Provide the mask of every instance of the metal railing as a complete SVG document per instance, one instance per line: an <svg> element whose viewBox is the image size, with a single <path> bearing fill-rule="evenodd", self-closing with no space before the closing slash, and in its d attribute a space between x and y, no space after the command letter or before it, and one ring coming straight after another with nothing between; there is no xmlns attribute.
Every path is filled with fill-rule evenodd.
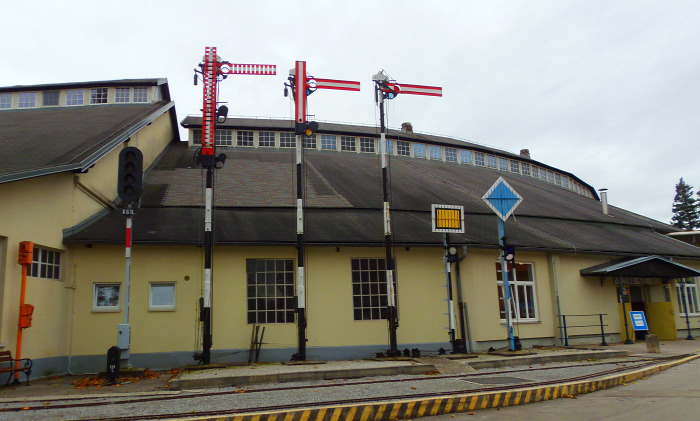
<svg viewBox="0 0 700 421"><path fill-rule="evenodd" d="M606 341L604 327L609 325L604 324L603 316L608 314L596 313L598 314L581 314L559 315L560 321L559 329L563 329L564 346L569 346L568 329L583 328L600 327L600 334L602 341L600 345L603 346L609 346ZM599 323L595 324L577 324L573 325L567 324L567 316L569 319L574 318L585 318L596 317L599 319ZM585 335L576 335L579 336L597 336L597 334L594 335L589 334ZM586 320L576 323L586 323Z"/></svg>

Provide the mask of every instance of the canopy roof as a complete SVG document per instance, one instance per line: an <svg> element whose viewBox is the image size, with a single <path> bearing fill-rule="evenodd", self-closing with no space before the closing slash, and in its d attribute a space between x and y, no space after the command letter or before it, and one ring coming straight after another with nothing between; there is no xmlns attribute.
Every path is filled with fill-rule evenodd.
<svg viewBox="0 0 700 421"><path fill-rule="evenodd" d="M700 271L655 255L650 255L637 258L619 260L583 269L580 272L582 276L623 277L650 278L665 278L669 279L680 278L695 277L700 276Z"/></svg>

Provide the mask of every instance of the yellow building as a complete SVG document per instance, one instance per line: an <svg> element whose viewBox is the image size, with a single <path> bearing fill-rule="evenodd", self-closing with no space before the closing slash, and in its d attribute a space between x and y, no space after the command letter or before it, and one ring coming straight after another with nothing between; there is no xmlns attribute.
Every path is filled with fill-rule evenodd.
<svg viewBox="0 0 700 421"><path fill-rule="evenodd" d="M389 133L391 218L396 266L397 337L400 350L417 348L423 353L462 348L473 351L506 346L505 307L501 298L497 218L481 198L500 176L525 199L505 225L507 241L516 248L515 266L509 266L516 335L524 346L601 341L600 314L607 343L626 339L622 306L643 303L652 333L675 338L682 327L673 283L679 269L685 277L700 270L700 249L663 235L676 231L673 227L603 203L595 190L575 175L532 159L527 151L514 154L462 141L417 133L409 125ZM60 256L59 280L30 277L27 302L35 303L34 325L25 331L24 355L33 358L47 371L89 372L104 369L107 349L117 343L117 326L124 322L126 309L124 236L125 219L116 201L116 159L124 138L105 150L87 173L72 172L75 168L11 180L0 172L2 263L2 342L12 350L16 332L19 272L16 260L18 241L29 240ZM228 155L223 167L215 170L213 278L213 362L247 360L254 325L265 326L261 360L289 360L299 347L296 318L296 208L295 139L292 120L229 119L217 127L217 152ZM311 359L363 358L388 350L387 296L378 131L369 127L322 123L317 133L305 139L303 180L306 260L307 357ZM174 109L162 107L150 115L153 124L136 129L128 144L144 151L148 168L140 205L133 219L134 243L131 258L131 288L128 296L131 331L130 358L134 365L156 369L192 363L202 344L199 300L203 293L204 173L194 162L201 139L201 119L189 117L181 122L189 134L188 142L179 142L172 121ZM465 232L449 236L460 261L451 265L456 340L450 344L443 236L431 231L431 204L464 205ZM0 137L10 129L4 113L29 113L41 110L0 110ZM633 272L614 272L620 263L633 267ZM80 107L94 111L107 105ZM568 316L565 335L562 316Z"/></svg>

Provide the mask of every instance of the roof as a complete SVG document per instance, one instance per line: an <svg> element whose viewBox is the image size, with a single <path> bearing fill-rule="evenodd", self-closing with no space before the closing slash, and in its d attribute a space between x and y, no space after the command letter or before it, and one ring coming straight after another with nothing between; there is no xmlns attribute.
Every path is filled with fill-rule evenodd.
<svg viewBox="0 0 700 421"><path fill-rule="evenodd" d="M432 134L426 134L413 131L409 132L397 130L387 129L386 138L393 140L402 140L462 148L468 148L472 150L503 157L516 158L520 161L530 163L546 169L554 170L569 177L589 189L593 197L598 198L596 190L573 174L564 171L532 159L529 157L471 142ZM223 123L217 123L217 129L269 130L294 130L294 120L253 118L229 118ZM379 128L375 126L357 125L328 122L318 122L319 126L318 133L355 136L379 137ZM201 116L187 116L180 124L186 128L201 128Z"/></svg>
<svg viewBox="0 0 700 421"><path fill-rule="evenodd" d="M442 244L442 234L431 233L430 204L452 204L465 206L465 234L452 234L452 243L483 247L498 247L497 218L481 198L500 175L525 199L506 224L508 242L522 249L636 256L652 254L700 259L700 249L663 235L676 229L669 225L611 206L608 215L604 215L599 201L526 176L499 172L488 168L401 157L390 157L393 239L396 246L433 246ZM217 244L246 245L292 245L296 243L295 204L295 150L264 148L220 148L228 157L223 168L215 171L214 239ZM305 169L306 240L309 244L334 245L381 246L383 241L380 157L376 155L346 152L305 150ZM193 165L194 150L182 143L171 145L145 180L142 202L133 222L134 244L201 244L203 240L203 170ZM65 237L65 243L120 243L123 239L123 215L114 210L84 228Z"/></svg>
<svg viewBox="0 0 700 421"><path fill-rule="evenodd" d="M176 124L173 102L166 100L160 102L144 104L114 104L68 107L43 107L39 108L3 110L0 114L0 183L8 182L66 171L75 171L84 172L102 157L127 140L135 133L166 112L172 111L172 122L176 139L180 140Z"/></svg>
<svg viewBox="0 0 700 421"><path fill-rule="evenodd" d="M592 276L633 277L639 277L666 278L671 279L678 278L695 277L700 276L700 271L658 256L653 255L630 259L626 259L614 261L583 269L579 272L584 276Z"/></svg>
<svg viewBox="0 0 700 421"><path fill-rule="evenodd" d="M148 78L144 79L127 79L100 81L73 82L31 85L19 85L4 87L0 87L0 92L14 92L35 91L46 90L69 89L75 89L91 87L107 87L116 86L120 87L127 86L167 86L167 79L163 78Z"/></svg>

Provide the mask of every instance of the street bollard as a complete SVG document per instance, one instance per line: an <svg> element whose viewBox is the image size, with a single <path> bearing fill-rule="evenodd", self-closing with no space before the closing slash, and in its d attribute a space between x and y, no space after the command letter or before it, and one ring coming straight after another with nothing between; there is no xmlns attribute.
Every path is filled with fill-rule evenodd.
<svg viewBox="0 0 700 421"><path fill-rule="evenodd" d="M658 338L658 336L654 334L647 334L645 337L646 341L647 351L649 353L660 353L659 343Z"/></svg>

